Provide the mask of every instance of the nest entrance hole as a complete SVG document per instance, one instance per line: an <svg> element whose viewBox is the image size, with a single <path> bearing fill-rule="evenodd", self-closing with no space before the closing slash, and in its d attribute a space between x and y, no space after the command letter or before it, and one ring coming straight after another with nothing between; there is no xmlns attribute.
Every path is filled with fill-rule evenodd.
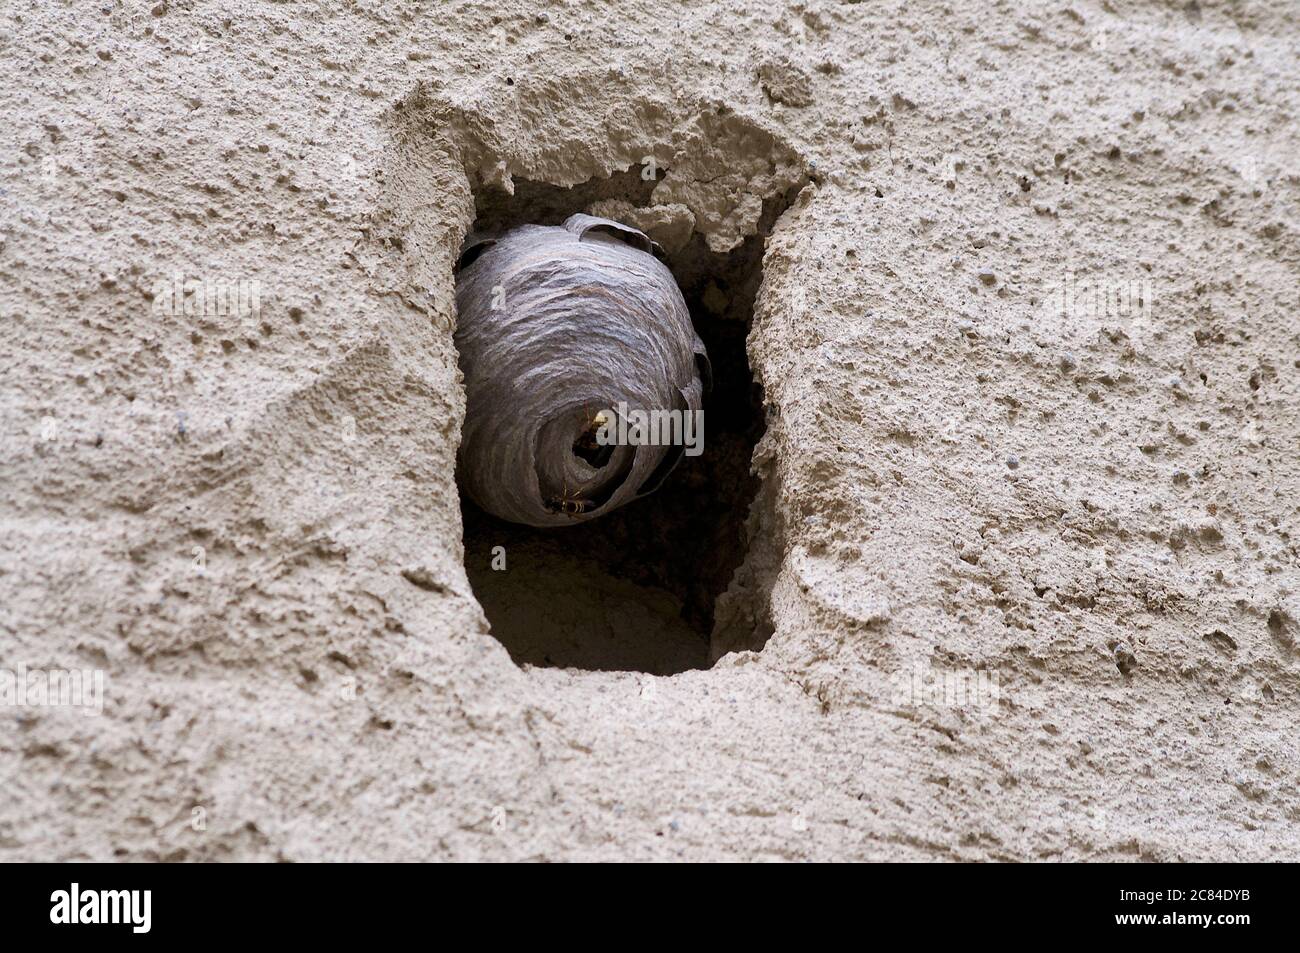
<svg viewBox="0 0 1300 953"><path fill-rule="evenodd" d="M748 365L746 341L761 276L764 237L790 200L788 196L765 203L762 229L729 254L712 253L699 234L667 260L711 359L714 385L705 397L703 454L684 458L657 491L601 518L567 527L538 529L498 520L462 497L466 573L493 632L517 664L606 671L638 671L658 675L708 668L715 599L724 592L745 557L744 523L759 484L749 469L754 448L763 431L762 396ZM566 188L525 180L517 181L513 197L494 187L476 190L476 231L530 224L557 225L601 199L624 199L636 207L648 206L654 184L636 170ZM580 438L573 451L595 468L610 450Z"/></svg>
<svg viewBox="0 0 1300 953"><path fill-rule="evenodd" d="M599 470L605 466L613 454L614 446L609 444L601 445L598 439L598 433L607 422L605 411L600 411L591 417L585 429L573 445L573 453L593 468Z"/></svg>

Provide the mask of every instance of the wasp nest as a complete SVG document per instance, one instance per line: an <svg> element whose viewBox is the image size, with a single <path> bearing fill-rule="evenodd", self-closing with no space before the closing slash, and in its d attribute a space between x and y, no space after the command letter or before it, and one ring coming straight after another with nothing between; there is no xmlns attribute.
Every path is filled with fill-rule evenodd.
<svg viewBox="0 0 1300 953"><path fill-rule="evenodd" d="M539 527L562 525L598 517L658 488L685 452L698 452L698 422L709 369L704 346L694 331L686 304L656 245L642 232L607 219L576 213L562 227L525 225L496 236L470 235L459 259L456 290L458 325L455 338L466 388L467 408L458 465L462 488L476 504L500 518ZM645 420L684 421L685 440L648 440L645 424Z"/></svg>

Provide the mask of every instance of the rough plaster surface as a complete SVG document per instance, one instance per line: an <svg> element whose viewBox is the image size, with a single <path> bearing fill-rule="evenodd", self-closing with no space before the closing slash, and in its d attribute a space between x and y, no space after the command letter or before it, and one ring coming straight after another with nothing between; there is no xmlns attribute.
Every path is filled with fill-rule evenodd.
<svg viewBox="0 0 1300 953"><path fill-rule="evenodd" d="M0 666L101 668L108 679L103 716L33 707L0 711L0 859L1296 859L1300 857L1298 584L1297 15L1294 5L1262 2L687 2L103 2L9 3L1 14L0 399L3 415ZM764 198L799 190L770 237L749 351L769 407L747 563L720 604L715 667L672 677L518 668L489 633L465 576L454 462L463 404L453 347L452 260L473 215L471 187L526 178L564 186L637 166L649 155L665 173L653 200L723 252L755 229ZM157 282L176 274L261 281L260 315L169 315L154 309ZM1147 318L1044 310L1069 273L1113 285L1144 278L1155 295ZM997 675L996 703L974 707L898 691L914 670ZM756 631L772 633L762 652L729 652Z"/></svg>

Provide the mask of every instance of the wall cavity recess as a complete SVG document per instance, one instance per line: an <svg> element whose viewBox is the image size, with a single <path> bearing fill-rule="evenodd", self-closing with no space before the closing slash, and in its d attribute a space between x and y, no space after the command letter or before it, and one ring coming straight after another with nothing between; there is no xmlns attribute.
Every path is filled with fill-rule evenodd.
<svg viewBox="0 0 1300 953"><path fill-rule="evenodd" d="M793 195L766 202L760 232L726 255L710 251L699 233L667 259L711 358L714 388L705 398L704 454L684 458L660 490L598 519L568 527L537 529L497 520L462 497L466 573L495 635L517 664L606 671L634 671L663 675L709 667L715 601L727 588L745 556L745 522L760 481L749 472L753 450L764 429L762 396L747 363L746 339L760 282L764 238ZM638 207L648 206L653 185L636 170L567 188L519 179L513 196L493 187L475 192L476 230L495 230L528 223L554 225L604 199L619 199ZM498 546L504 548L505 570L492 568Z"/></svg>

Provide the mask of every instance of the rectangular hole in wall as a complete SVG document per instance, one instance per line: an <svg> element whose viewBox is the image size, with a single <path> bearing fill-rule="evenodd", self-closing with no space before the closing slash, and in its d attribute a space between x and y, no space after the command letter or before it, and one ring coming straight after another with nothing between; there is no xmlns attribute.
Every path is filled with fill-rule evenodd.
<svg viewBox="0 0 1300 953"><path fill-rule="evenodd" d="M685 458L658 491L599 518L567 527L540 529L499 521L463 498L466 572L495 635L518 664L597 670L639 671L661 675L708 667L715 599L726 589L745 554L744 523L759 480L749 473L753 449L763 430L762 398L748 366L745 343L761 278L763 238L788 201L767 202L761 231L728 254L713 253L698 233L667 260L713 363L713 388L705 397L704 453ZM604 199L622 199L637 207L649 206L653 184L635 170L569 188L519 180L513 197L493 188L476 193L476 231L498 230L521 224L554 225Z"/></svg>

